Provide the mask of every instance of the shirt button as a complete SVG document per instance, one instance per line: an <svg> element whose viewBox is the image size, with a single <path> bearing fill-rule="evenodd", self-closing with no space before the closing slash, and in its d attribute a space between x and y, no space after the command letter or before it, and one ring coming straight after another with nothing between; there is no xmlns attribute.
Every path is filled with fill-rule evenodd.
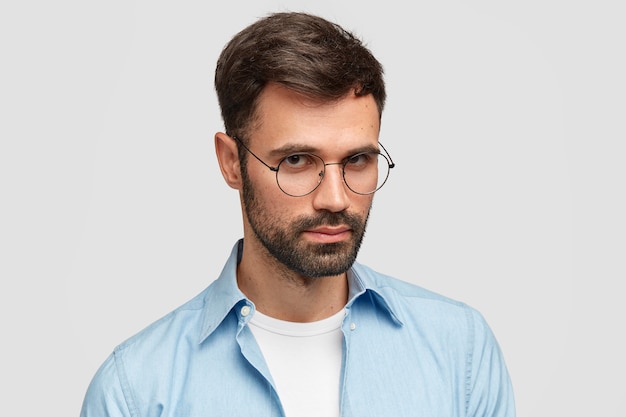
<svg viewBox="0 0 626 417"><path fill-rule="evenodd" d="M352 331L356 329L356 325L353 321L351 324L350 322L350 330L352 330Z"/></svg>
<svg viewBox="0 0 626 417"><path fill-rule="evenodd" d="M247 305L241 308L241 314L243 317L247 317L250 313L251 311L251 307Z"/></svg>

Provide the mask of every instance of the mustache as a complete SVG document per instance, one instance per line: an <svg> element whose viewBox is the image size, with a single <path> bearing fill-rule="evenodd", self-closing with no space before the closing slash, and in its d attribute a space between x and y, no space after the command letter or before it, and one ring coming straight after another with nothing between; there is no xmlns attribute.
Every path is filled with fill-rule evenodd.
<svg viewBox="0 0 626 417"><path fill-rule="evenodd" d="M293 223L293 225L297 231L305 230L321 226L335 226L344 224L354 230L359 230L363 227L361 219L356 215L344 212L337 212L337 213L326 211L324 211L313 217L303 216L296 219Z"/></svg>

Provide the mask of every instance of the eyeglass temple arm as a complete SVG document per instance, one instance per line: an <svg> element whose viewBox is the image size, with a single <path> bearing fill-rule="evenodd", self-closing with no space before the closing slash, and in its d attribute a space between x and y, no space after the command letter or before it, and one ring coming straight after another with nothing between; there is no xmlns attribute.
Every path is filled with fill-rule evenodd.
<svg viewBox="0 0 626 417"><path fill-rule="evenodd" d="M378 142L379 144L385 152L389 158L390 163L389 167L390 169L395 167L395 164L392 159L389 153L386 149L382 143Z"/></svg>
<svg viewBox="0 0 626 417"><path fill-rule="evenodd" d="M278 171L278 167L274 167L269 165L252 152L243 142L242 140L235 136L232 136L232 138L242 145L246 151L250 153L251 155L268 168L272 171L276 172Z"/></svg>

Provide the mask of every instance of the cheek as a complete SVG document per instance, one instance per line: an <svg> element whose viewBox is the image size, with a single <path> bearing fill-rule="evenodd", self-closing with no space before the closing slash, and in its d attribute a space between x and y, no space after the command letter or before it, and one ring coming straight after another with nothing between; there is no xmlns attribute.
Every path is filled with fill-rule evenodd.
<svg viewBox="0 0 626 417"><path fill-rule="evenodd" d="M295 199L283 193L278 186L274 177L269 176L265 176L251 181L251 185L254 196L253 209L259 211L255 214L263 216L269 220L282 219L290 213Z"/></svg>
<svg viewBox="0 0 626 417"><path fill-rule="evenodd" d="M249 190L249 194L254 195L255 200L260 204L272 199L277 192L281 193L276 182L275 174L273 172L266 169L262 169L253 160L249 160L245 169L242 173L243 180L247 189Z"/></svg>
<svg viewBox="0 0 626 417"><path fill-rule="evenodd" d="M255 191L256 197L265 209L277 210L278 209L287 203L286 199L288 196L283 193L278 186L274 178L267 177L269 178L263 178L263 181L255 181Z"/></svg>
<svg viewBox="0 0 626 417"><path fill-rule="evenodd" d="M352 205L352 211L357 212L363 216L367 215L372 205L373 199L373 195L363 196L355 195Z"/></svg>

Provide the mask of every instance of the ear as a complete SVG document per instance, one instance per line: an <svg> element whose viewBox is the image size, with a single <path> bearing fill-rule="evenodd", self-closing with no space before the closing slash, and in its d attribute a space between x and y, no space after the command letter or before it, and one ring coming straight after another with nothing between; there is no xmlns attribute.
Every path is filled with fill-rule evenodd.
<svg viewBox="0 0 626 417"><path fill-rule="evenodd" d="M241 174L236 141L224 133L219 132L215 134L215 148L217 157L221 172L226 182L231 188L241 190Z"/></svg>

